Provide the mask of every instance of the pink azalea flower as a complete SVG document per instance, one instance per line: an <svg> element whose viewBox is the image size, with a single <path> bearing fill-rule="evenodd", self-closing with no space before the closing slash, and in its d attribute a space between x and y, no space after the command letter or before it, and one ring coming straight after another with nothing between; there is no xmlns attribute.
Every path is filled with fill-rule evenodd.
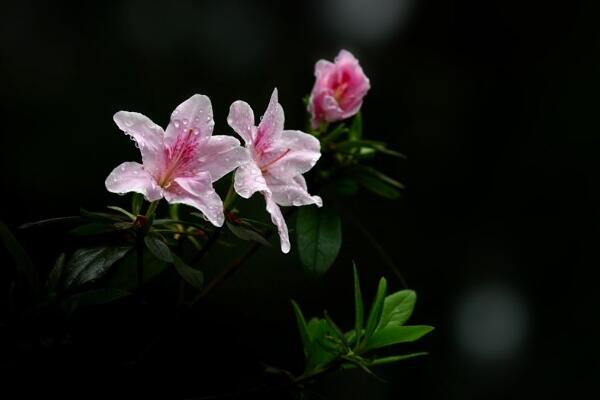
<svg viewBox="0 0 600 400"><path fill-rule="evenodd" d="M311 122L313 128L317 129L322 122L333 122L349 118L357 113L361 109L363 99L370 88L370 83L363 71L357 59L349 52L342 49L333 63L323 59L318 61L315 66L315 74L316 80L309 99L308 110L312 116Z"/></svg>
<svg viewBox="0 0 600 400"><path fill-rule="evenodd" d="M222 226L224 221L223 204L212 184L247 160L249 156L247 150L240 146L240 142L234 137L222 135L212 136L214 123L211 102L207 96L196 94L177 107L172 114L169 125L165 131L145 116L136 112L119 111L114 116L114 120L120 129L130 136L140 150L143 164L135 162L125 162L113 170L106 180L105 185L110 192L122 194L130 192L142 193L148 201L154 201L164 198L170 203L183 203L200 210L213 225Z"/></svg>
<svg viewBox="0 0 600 400"><path fill-rule="evenodd" d="M321 197L309 195L303 174L313 167L320 157L320 143L315 137L300 131L284 130L284 111L278 102L277 89L274 89L267 109L258 126L256 126L253 111L246 102L236 101L231 106L227 121L231 128L242 137L251 155L251 159L236 170L234 188L241 197L248 198L258 191L265 197L267 211L270 213L272 221L277 227L281 244L281 249L285 254L291 250L287 226L279 206L299 206L313 204L322 207Z"/></svg>

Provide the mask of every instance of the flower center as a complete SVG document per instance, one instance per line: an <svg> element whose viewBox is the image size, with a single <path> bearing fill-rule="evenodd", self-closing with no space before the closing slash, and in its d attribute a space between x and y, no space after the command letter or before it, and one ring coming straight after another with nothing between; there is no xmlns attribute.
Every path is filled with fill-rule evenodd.
<svg viewBox="0 0 600 400"><path fill-rule="evenodd" d="M165 167L162 173L160 174L159 185L164 188L168 188L174 178L180 175L185 175L188 169L191 171L191 165L197 152L198 142L196 139L196 134L194 129L189 129L188 131L179 135L176 140L173 146L165 149Z"/></svg>
<svg viewBox="0 0 600 400"><path fill-rule="evenodd" d="M272 165L281 159L285 156L290 152L290 149L286 149L284 152L272 160L260 166L260 169L262 173L265 173L271 165Z"/></svg>

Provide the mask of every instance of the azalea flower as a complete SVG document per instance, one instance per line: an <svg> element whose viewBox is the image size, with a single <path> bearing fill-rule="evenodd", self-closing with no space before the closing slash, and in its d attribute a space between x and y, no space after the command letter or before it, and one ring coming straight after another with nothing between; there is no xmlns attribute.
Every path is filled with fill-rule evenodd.
<svg viewBox="0 0 600 400"><path fill-rule="evenodd" d="M333 63L323 59L318 61L315 66L315 74L316 80L309 99L308 110L312 114L311 124L314 129L318 128L322 122L333 122L349 118L357 113L361 109L363 99L370 88L370 83L363 71L357 59L349 52L345 50L341 50Z"/></svg>
<svg viewBox="0 0 600 400"><path fill-rule="evenodd" d="M269 104L258 126L256 126L252 108L246 102L237 101L232 104L227 120L232 129L242 137L251 155L249 161L238 168L235 174L234 189L242 198L249 198L256 192L260 192L265 198L267 211L270 213L272 221L276 226L280 237L281 249L285 254L291 250L287 226L279 206L300 206L314 204L321 207L323 202L319 196L312 196L308 193L306 182L302 174L310 170L320 157L320 143L316 138L304 132L292 130L283 130L284 122L284 111L278 100L277 88L272 94Z"/></svg>
<svg viewBox="0 0 600 400"><path fill-rule="evenodd" d="M214 124L211 102L207 96L196 94L178 106L172 113L170 122L165 131L141 113L118 111L113 118L119 128L134 140L142 155L142 164L135 162L125 162L113 170L106 180L105 185L110 192L122 194L130 192L142 193L147 201L156 201L164 197L169 203L183 203L198 209L214 226L222 226L224 221L223 204L212 184L247 160L249 156L247 150L240 146L240 142L234 137L222 135L212 136Z"/></svg>

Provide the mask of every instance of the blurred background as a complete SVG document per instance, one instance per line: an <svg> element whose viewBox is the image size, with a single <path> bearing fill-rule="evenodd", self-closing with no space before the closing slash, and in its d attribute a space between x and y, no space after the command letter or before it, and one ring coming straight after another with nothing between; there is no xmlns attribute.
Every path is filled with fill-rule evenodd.
<svg viewBox="0 0 600 400"><path fill-rule="evenodd" d="M314 63L320 58L333 59L341 47L351 50L360 60L372 86L363 107L365 137L385 141L408 156L407 160L379 159L376 165L407 185L403 200L387 202L364 193L343 208L362 222L401 271L409 287L420 296L411 323L435 325L436 331L407 350L428 350L429 356L377 370L387 384L360 373L346 372L330 376L312 389L330 399L511 399L576 397L597 382L599 372L597 271L600 218L600 129L599 106L600 78L599 3L591 1L552 2L501 0L331 0L287 2L228 0L210 1L37 2L4 0L0 14L0 112L4 115L0 147L0 216L12 229L27 221L77 213L80 206L93 209L130 201L106 192L103 180L118 163L139 158L138 151L113 123L112 116L118 110L139 111L165 127L173 107L196 92L212 98L217 134L231 134L225 121L230 103L244 98L260 115L274 86L278 87L288 128L303 128L306 113L301 100L312 88ZM193 398L203 394L246 387L260 379L261 362L297 370L301 368L302 356L288 299L293 296L311 316L326 308L347 328L352 324L351 260L357 260L366 298L371 299L378 277L385 274L393 291L404 287L359 228L344 220L344 242L339 260L321 281L304 280L295 255L284 256L273 250L261 250L249 265L237 273L201 310L140 366L130 366L120 358L147 330L158 329L145 320L142 331L126 325L104 325L115 319L108 308L79 323L71 351L41 358L20 359L0 379L28 378L27 391L42 381L48 393L92 395L99 392L143 394L165 392L165 398ZM38 257L53 258L61 251L52 244L55 238L19 232L19 238Z"/></svg>

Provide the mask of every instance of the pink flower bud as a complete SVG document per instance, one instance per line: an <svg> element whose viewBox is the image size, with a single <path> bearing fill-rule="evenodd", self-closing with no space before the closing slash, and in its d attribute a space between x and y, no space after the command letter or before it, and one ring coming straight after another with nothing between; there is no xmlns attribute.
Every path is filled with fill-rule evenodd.
<svg viewBox="0 0 600 400"><path fill-rule="evenodd" d="M309 101L308 110L312 116L312 127L316 129L322 122L333 122L349 118L357 113L361 108L363 98L370 88L370 83L363 71L357 59L349 52L342 49L332 64L326 60L319 60L315 66L315 74L316 80Z"/></svg>

